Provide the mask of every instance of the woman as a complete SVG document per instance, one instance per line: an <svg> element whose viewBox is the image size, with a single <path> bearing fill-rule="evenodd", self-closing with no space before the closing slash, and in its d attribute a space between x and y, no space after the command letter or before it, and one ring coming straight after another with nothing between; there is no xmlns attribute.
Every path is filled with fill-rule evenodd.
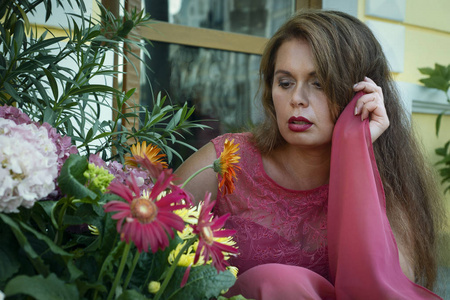
<svg viewBox="0 0 450 300"><path fill-rule="evenodd" d="M334 145L333 132L337 120L356 93L360 92L351 107L353 114L368 122L374 155L385 192L387 216L395 238L395 242L386 241L398 250L398 256L392 256L401 267L402 276L431 290L436 277L435 247L436 243L436 230L440 224L439 192L415 140L407 117L396 92L384 54L370 30L359 20L341 12L329 11L304 11L296 14L281 27L269 41L262 56L260 71L263 88L262 103L268 118L250 133L224 135L207 144L192 156L175 173L183 180L200 168L212 163L222 151L224 140L228 139L240 144L241 168L236 180L236 191L230 195L223 195L217 190L218 178L210 171L203 172L186 186L196 199L202 199L207 191L211 191L213 200L217 197L215 214L232 213L227 226L238 230L235 236L241 255L230 262L240 269L238 282L232 293L244 293L244 296L271 299L270 293L277 294L276 288L269 291L260 288L269 282L261 280L273 274L290 274L291 266L296 266L293 274L306 278L314 277L304 294L314 298L338 297L333 286L339 282L334 268L337 263L328 260L328 241L336 237L327 236L327 221L334 212L328 211L329 188L331 194L330 165ZM251 285L252 279L262 281L258 288ZM293 289L287 295L299 295L299 290ZM312 297L310 290L322 292ZM276 275L285 282L291 279ZM353 182L357 187L361 182ZM296 276L294 281L302 281Z"/></svg>

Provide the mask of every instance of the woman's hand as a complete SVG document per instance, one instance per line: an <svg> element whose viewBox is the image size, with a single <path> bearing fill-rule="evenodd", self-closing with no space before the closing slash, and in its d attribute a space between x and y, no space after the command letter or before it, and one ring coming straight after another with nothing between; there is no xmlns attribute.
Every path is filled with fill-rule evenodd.
<svg viewBox="0 0 450 300"><path fill-rule="evenodd" d="M361 115L361 120L369 119L369 124L372 142L373 142L388 128L390 123L386 111L384 103L384 99L381 87L377 86L373 80L365 76L364 80L355 84L353 88L355 92L363 91L365 94L358 99L355 108L355 115Z"/></svg>

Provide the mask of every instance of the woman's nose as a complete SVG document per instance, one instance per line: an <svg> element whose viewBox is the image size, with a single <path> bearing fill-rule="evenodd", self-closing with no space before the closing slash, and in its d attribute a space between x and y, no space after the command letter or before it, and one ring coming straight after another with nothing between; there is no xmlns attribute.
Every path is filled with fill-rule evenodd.
<svg viewBox="0 0 450 300"><path fill-rule="evenodd" d="M309 105L309 101L307 95L307 94L301 86L298 86L294 91L292 95L291 100L290 102L292 107L296 107L300 106L305 107Z"/></svg>

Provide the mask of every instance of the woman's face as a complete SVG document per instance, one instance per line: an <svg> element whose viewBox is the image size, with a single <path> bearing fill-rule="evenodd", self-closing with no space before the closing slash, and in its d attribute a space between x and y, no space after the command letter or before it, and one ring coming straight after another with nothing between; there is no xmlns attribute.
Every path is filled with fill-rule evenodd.
<svg viewBox="0 0 450 300"><path fill-rule="evenodd" d="M299 39L292 39L283 43L278 50L275 61L274 78L272 85L272 95L279 131L285 140L292 145L309 148L326 147L330 147L334 123L330 111L327 97L321 88L321 84L317 79L311 47L307 41Z"/></svg>

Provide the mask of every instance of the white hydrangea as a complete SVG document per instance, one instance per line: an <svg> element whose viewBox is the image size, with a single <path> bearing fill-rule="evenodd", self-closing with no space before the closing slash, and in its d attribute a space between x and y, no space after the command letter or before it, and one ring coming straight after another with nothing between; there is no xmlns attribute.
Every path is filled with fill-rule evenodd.
<svg viewBox="0 0 450 300"><path fill-rule="evenodd" d="M0 211L5 213L18 212L18 207L22 206L29 208L33 206L34 202L46 196L55 189L54 179L58 176L56 147L50 138L49 139L47 130L43 127L38 128L35 124L23 124L17 125L14 121L6 119L0 118Z"/></svg>

